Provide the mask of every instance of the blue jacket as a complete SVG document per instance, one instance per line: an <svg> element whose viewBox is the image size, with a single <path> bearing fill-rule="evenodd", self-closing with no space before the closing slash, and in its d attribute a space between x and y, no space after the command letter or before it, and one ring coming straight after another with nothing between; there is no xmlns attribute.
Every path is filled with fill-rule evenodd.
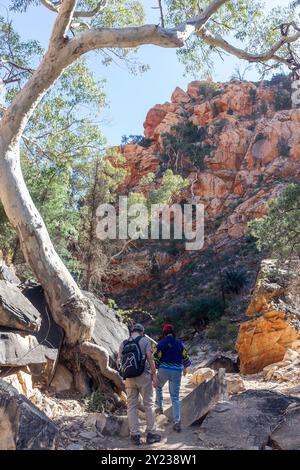
<svg viewBox="0 0 300 470"><path fill-rule="evenodd" d="M157 370L160 367L166 368L179 369L185 368L191 365L187 350L181 340L177 339L172 335L168 335L157 343L156 349L153 356Z"/></svg>

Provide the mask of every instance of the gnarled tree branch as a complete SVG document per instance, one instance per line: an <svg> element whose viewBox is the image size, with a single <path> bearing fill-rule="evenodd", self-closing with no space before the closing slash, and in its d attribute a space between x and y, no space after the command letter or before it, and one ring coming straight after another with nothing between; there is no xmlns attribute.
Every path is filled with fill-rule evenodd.
<svg viewBox="0 0 300 470"><path fill-rule="evenodd" d="M76 18L91 18L95 16L107 6L108 2L108 0L103 0L98 2L98 3L94 9L89 11L74 11L73 17ZM59 13L59 9L62 2L57 2L55 3L49 0L40 0L42 5L44 6L51 11L57 13Z"/></svg>
<svg viewBox="0 0 300 470"><path fill-rule="evenodd" d="M276 54L285 44L290 44L296 41L300 38L300 32L295 33L294 35L290 36L283 37L279 40L268 50L264 52L258 54L254 54L239 48L229 43L219 35L213 33L203 26L201 29L197 31L197 34L203 41L211 46L219 48L241 59L246 60L250 62L258 62L256 63L272 60L282 63L285 65L289 65L289 62L284 58Z"/></svg>

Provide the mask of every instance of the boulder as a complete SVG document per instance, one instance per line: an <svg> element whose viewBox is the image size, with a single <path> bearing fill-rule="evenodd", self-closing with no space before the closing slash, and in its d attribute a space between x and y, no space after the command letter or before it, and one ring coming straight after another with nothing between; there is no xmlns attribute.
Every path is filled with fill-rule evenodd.
<svg viewBox="0 0 300 470"><path fill-rule="evenodd" d="M0 280L0 327L21 330L31 332L37 331L40 327L41 321L41 316L35 307L31 304L17 287L9 282L4 280Z"/></svg>
<svg viewBox="0 0 300 470"><path fill-rule="evenodd" d="M93 335L93 339L95 343L107 349L112 363L114 363L121 343L124 340L129 336L128 328L122 321L121 317L114 310L109 308L92 294L88 292L83 292L87 297L93 301L96 311L96 320Z"/></svg>
<svg viewBox="0 0 300 470"><path fill-rule="evenodd" d="M278 382L288 382L291 384L295 384L299 383L300 377L300 353L293 349L294 346L297 350L299 341L297 341L292 344L291 348L287 349L282 361L264 367L263 371L263 375L265 380L274 380Z"/></svg>
<svg viewBox="0 0 300 470"><path fill-rule="evenodd" d="M35 387L41 387L49 384L52 379L63 338L63 331L53 320L48 310L43 291L40 285L34 284L29 284L24 287L23 294L24 298L33 309L38 312L41 323L38 331L29 333L24 331L18 331L6 328L0 328L0 366L9 367L13 367L28 366L33 377Z"/></svg>
<svg viewBox="0 0 300 470"><path fill-rule="evenodd" d="M0 260L0 280L3 280L15 285L19 285L21 283L20 279L16 276L15 271L13 266L7 266L5 262L2 260Z"/></svg>
<svg viewBox="0 0 300 470"><path fill-rule="evenodd" d="M19 394L15 388L0 379L0 450L41 450L45 449L52 450L55 448L56 441L58 434L58 429L51 420L25 397Z"/></svg>
<svg viewBox="0 0 300 470"><path fill-rule="evenodd" d="M282 420L272 433L270 437L270 443L273 448L281 450L300 450L300 405L296 406L292 406L287 409Z"/></svg>
<svg viewBox="0 0 300 470"><path fill-rule="evenodd" d="M249 316L258 316L256 318L241 324L236 346L240 359L240 366L242 374L250 374L262 371L265 366L281 361L284 357L286 352L299 337L300 325L298 308L299 300L299 279L300 263L296 260L278 265L275 260L263 260L261 270L257 278L256 284L251 301L247 310Z"/></svg>
<svg viewBox="0 0 300 470"><path fill-rule="evenodd" d="M25 369L27 368L23 368L17 369L14 368L6 375L1 376L1 378L15 388L18 392L18 393L23 395L27 398L31 399L30 398L34 392L33 387L32 381L32 377L29 372L30 371Z"/></svg>
<svg viewBox="0 0 300 470"><path fill-rule="evenodd" d="M127 416L116 415L112 415L105 413L93 413L89 414L85 422L85 424L95 431L98 431L100 434L108 436L118 436L125 437L129 436L129 431L128 420Z"/></svg>
<svg viewBox="0 0 300 470"><path fill-rule="evenodd" d="M226 381L228 394L231 395L242 392L245 390L245 386L243 381L240 375L238 374L226 374Z"/></svg>
<svg viewBox="0 0 300 470"><path fill-rule="evenodd" d="M219 403L208 413L201 426L199 436L202 445L206 447L215 449L238 450L263 449L268 444L270 436L273 431L283 418L288 407L293 403L300 405L300 400L277 393L265 390L250 390L233 396L230 401Z"/></svg>
<svg viewBox="0 0 300 470"><path fill-rule="evenodd" d="M215 371L209 368L199 368L194 372L190 378L190 383L197 385L198 385L206 381L211 379L215 375Z"/></svg>
<svg viewBox="0 0 300 470"><path fill-rule="evenodd" d="M214 370L225 369L226 373L231 373L238 372L239 370L239 362L237 357L235 355L233 358L222 354L221 355L219 354L208 360L205 365L207 367Z"/></svg>
<svg viewBox="0 0 300 470"><path fill-rule="evenodd" d="M71 389L73 384L73 376L71 372L62 364L58 364L56 368L54 376L52 381L51 382L51 388L53 388L54 389L56 393L67 391Z"/></svg>

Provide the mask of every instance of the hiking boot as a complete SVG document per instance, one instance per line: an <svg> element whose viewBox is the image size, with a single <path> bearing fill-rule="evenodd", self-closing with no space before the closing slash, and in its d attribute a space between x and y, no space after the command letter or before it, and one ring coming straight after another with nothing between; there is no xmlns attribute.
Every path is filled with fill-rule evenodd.
<svg viewBox="0 0 300 470"><path fill-rule="evenodd" d="M163 408L162 407L158 407L155 409L155 413L158 415L162 415L163 413Z"/></svg>
<svg viewBox="0 0 300 470"><path fill-rule="evenodd" d="M139 446L141 443L141 439L140 435L133 435L129 436L131 437L131 442L135 445Z"/></svg>
<svg viewBox="0 0 300 470"><path fill-rule="evenodd" d="M146 442L147 444L151 444L156 443L161 441L161 436L158 434L149 432L147 433Z"/></svg>
<svg viewBox="0 0 300 470"><path fill-rule="evenodd" d="M174 422L173 429L174 431L179 432L181 431L181 424L180 422L176 422L175 424Z"/></svg>

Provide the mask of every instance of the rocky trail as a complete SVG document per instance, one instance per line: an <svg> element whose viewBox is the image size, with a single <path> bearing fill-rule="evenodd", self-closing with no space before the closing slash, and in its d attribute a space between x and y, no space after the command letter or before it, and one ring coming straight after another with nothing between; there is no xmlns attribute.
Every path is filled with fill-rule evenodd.
<svg viewBox="0 0 300 470"><path fill-rule="evenodd" d="M222 412L226 414L226 406L232 412L230 408L233 397L246 396L242 403L243 416L234 419L234 425L237 425L235 449L246 444L245 448L270 450L278 448L269 440L268 429L261 429L261 417L256 409L260 400L280 402L279 408L282 415L277 422L285 422L291 409L297 412L296 422L293 423L293 446L299 437L300 421L300 383L298 379L281 382L266 379L265 374L261 373L244 376L238 373L227 373L226 378L228 390L232 392L227 399L221 399L207 416L215 420L214 409L221 408ZM115 417L110 416L104 425L103 413L86 413L76 400L62 400L61 404L65 412L53 420L59 428L58 450L105 450L138 449L131 444L128 434L128 424L125 414ZM224 443L216 442L208 442L205 437L205 420L201 420L191 425L182 427L181 433L176 433L172 428L172 424L165 415L158 415L157 420L157 428L162 437L162 442L149 446L143 440L139 449L178 450L230 448L231 430L226 427L226 419L221 421L221 439ZM215 373L212 369L199 367L203 361L198 362L200 357L193 357L193 372L183 379L181 394L182 401L186 398L190 402L190 394L197 386L197 381L204 379L205 384L211 380L211 375ZM240 445L237 436L241 425L250 428L252 419L257 426L252 439L247 434L246 439L241 432ZM267 414L264 408L263 419L268 423L272 422L271 404ZM164 392L164 398L165 411L170 406L170 400L166 386ZM141 429L143 433L146 427L144 414L140 411ZM249 417L246 411L247 406L250 406ZM255 410L253 419L252 406ZM225 437L229 431L229 438ZM194 408L194 413L198 412ZM251 445L247 444L249 440Z"/></svg>

